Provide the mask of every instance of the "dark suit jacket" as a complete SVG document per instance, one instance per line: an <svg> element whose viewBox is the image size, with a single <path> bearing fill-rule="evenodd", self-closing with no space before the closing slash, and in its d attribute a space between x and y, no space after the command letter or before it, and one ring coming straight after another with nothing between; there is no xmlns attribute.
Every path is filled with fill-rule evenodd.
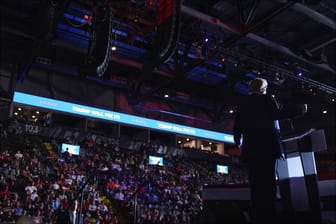
<svg viewBox="0 0 336 224"><path fill-rule="evenodd" d="M279 107L279 106L273 97L268 95L251 94L244 99L238 106L235 120L234 133L235 144L238 145L242 136L242 154L243 159L258 158L261 156L270 158L279 158L282 152L282 147L279 130L274 123L280 119L287 118L292 116L299 115L300 111L286 111Z"/></svg>

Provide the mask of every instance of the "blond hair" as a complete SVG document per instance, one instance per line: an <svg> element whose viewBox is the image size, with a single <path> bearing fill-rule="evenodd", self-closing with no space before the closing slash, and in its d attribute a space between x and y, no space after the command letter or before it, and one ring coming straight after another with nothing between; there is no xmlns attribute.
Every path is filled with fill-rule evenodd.
<svg viewBox="0 0 336 224"><path fill-rule="evenodd" d="M252 80L249 83L249 88L248 86L249 93L255 92L260 93L264 92L264 90L266 90L268 84L266 79L260 78L256 78Z"/></svg>

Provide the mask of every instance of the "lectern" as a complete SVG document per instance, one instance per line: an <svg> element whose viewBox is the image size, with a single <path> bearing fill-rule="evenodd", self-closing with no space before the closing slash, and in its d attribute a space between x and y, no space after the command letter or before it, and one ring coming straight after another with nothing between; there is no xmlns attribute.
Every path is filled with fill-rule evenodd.
<svg viewBox="0 0 336 224"><path fill-rule="evenodd" d="M283 214L287 215L291 218L299 219L304 218L303 223L308 220L309 222L318 224L321 223L321 216L320 199L318 186L317 173L314 152L325 150L327 149L326 138L325 140L324 130L316 130L312 129L303 134L282 140L285 152L286 159L278 160L276 169L279 186L281 201L283 208ZM297 214L305 214L301 216Z"/></svg>

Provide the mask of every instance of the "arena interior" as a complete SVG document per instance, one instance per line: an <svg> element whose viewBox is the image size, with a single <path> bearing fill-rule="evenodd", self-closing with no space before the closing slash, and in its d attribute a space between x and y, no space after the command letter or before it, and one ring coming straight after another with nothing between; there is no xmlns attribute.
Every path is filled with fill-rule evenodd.
<svg viewBox="0 0 336 224"><path fill-rule="evenodd" d="M197 224L250 223L249 187L246 165L241 159L241 149L234 147L233 126L238 103L248 92L248 82L257 77L267 79L269 93L288 107L307 104L308 110L304 115L279 121L286 157L277 163L278 192L277 197L277 211L280 223L336 224L335 119L336 75L336 3L332 0L245 0L120 0L2 0L0 4L0 132L0 223L93 224Z"/></svg>

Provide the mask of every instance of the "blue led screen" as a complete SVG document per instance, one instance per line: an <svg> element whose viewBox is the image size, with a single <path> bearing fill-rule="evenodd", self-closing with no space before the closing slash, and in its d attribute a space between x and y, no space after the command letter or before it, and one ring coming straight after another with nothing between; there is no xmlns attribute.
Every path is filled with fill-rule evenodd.
<svg viewBox="0 0 336 224"><path fill-rule="evenodd" d="M181 125L178 124L151 119L141 117L107 110L83 105L53 99L19 92L14 92L13 102L16 103L23 104L51 110L64 112L77 115L99 119L141 127L158 130L179 134L187 135L202 138L219 141L222 142L233 143L233 135L202 129Z"/></svg>

